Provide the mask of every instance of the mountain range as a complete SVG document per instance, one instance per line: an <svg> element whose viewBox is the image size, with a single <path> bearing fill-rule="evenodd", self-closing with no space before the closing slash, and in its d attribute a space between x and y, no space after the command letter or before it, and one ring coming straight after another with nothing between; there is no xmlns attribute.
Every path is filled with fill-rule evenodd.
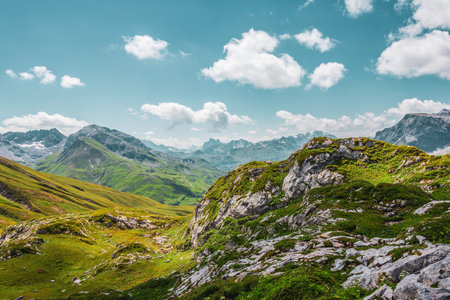
<svg viewBox="0 0 450 300"><path fill-rule="evenodd" d="M9 299L244 299L447 299L450 294L449 278L450 240L450 194L449 177L450 155L432 156L412 146L400 146L366 138L333 139L323 137L312 139L285 159L277 162L263 161L244 164L218 179L195 207L165 205L142 196L120 192L110 188L52 174L42 173L3 158L0 159L0 271L0 290L3 297ZM81 141L95 145L93 136L102 134L93 132L76 138L68 150ZM147 162L149 154L136 156L128 144L116 151ZM111 134L114 138L118 135L101 128L95 128ZM111 147L117 143L104 142Z"/></svg>
<svg viewBox="0 0 450 300"><path fill-rule="evenodd" d="M147 148L140 140L122 132L95 125L90 125L71 135L67 139L62 152L50 156L35 164L35 168L40 171L65 176L114 188L119 190L149 197L160 202L171 204L195 204L207 189L222 173L205 161L179 158Z"/></svg>
<svg viewBox="0 0 450 300"><path fill-rule="evenodd" d="M0 134L0 156L28 165L31 165L36 162L53 154L61 152L64 146L66 139L66 137L56 129L49 130L36 130L25 132L8 132L4 134Z"/></svg>
<svg viewBox="0 0 450 300"><path fill-rule="evenodd" d="M399 145L409 145L417 147L427 152L433 152L437 150L444 149L450 146L450 110L444 108L441 112L432 114L421 113L407 114L394 126L377 132L374 138Z"/></svg>
<svg viewBox="0 0 450 300"><path fill-rule="evenodd" d="M227 143L224 143L217 139L211 139L204 143L201 148L191 151L176 151L172 148L166 148L166 152L172 155L187 158L202 159L208 162L220 170L228 171L233 169L242 164L247 163L252 161L263 160L279 161L284 159L312 138L322 136L336 138L332 135L321 131L313 131L308 133L257 142L255 143L242 139L238 140L233 140ZM160 149L164 151L165 148Z"/></svg>

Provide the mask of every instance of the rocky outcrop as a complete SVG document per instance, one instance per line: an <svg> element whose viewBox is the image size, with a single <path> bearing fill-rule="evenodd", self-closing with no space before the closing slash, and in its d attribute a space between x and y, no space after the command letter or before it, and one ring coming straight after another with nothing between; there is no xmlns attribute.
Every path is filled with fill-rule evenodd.
<svg viewBox="0 0 450 300"><path fill-rule="evenodd" d="M217 199L212 199L207 196L197 204L194 216L190 224L191 236L191 241L194 246L201 244L201 236L213 228L221 228L226 217L239 218L246 216L258 216L270 210L276 209L285 205L289 202L304 195L311 189L324 186L344 183L344 176L326 167L344 159L351 160L360 160L366 162L370 162L369 158L360 148L364 147L369 148L374 146L375 142L369 139L357 138L351 138L334 141L328 138L324 139L313 139L298 150L287 160L281 163L289 166L283 181L279 187L269 180L262 190L234 195ZM264 170L255 168L246 171L250 173L250 182L257 182L261 177ZM234 184L241 184L240 180L245 174L237 176ZM305 159L299 160L298 156L306 155ZM280 199L279 203L273 203L275 199ZM217 213L211 210L211 206L215 206L214 209ZM329 149L334 142L334 148ZM212 186L212 189L221 187ZM217 204L211 204L214 200Z"/></svg>

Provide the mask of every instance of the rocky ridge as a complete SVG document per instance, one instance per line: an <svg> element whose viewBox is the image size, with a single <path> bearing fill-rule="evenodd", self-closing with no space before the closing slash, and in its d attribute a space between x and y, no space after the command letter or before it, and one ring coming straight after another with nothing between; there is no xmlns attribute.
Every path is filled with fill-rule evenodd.
<svg viewBox="0 0 450 300"><path fill-rule="evenodd" d="M25 132L8 132L0 135L0 155L11 160L29 165L31 165L53 154L61 152L66 141L66 137L56 129L52 129L48 130L36 130Z"/></svg>
<svg viewBox="0 0 450 300"><path fill-rule="evenodd" d="M375 138L376 139L399 145L409 145L417 147L427 152L433 152L440 149L444 149L450 146L450 110L444 108L441 112L433 114L419 113L405 115L397 124L392 127L381 130L376 133Z"/></svg>
<svg viewBox="0 0 450 300"><path fill-rule="evenodd" d="M269 277L279 280L292 277L290 271L307 266L339 275L341 288L350 291L360 288L367 299L447 299L450 295L449 279L450 235L447 229L441 229L450 219L448 156L432 157L413 147L399 146L364 138L334 139L318 138L310 141L283 162L256 162L241 166L220 179L197 205L190 227L191 243L196 249L197 266L183 275L171 293L173 297L191 294L205 286L214 285L217 280L230 280L238 282L252 276Z"/></svg>

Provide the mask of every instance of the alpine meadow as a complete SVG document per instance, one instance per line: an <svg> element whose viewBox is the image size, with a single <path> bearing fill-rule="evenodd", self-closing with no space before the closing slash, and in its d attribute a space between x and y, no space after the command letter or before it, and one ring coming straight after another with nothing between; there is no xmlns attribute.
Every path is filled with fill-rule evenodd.
<svg viewBox="0 0 450 300"><path fill-rule="evenodd" d="M329 300L443 300L450 299L450 0L320 0L170 1L0 0L0 73L0 299L46 299Z"/></svg>

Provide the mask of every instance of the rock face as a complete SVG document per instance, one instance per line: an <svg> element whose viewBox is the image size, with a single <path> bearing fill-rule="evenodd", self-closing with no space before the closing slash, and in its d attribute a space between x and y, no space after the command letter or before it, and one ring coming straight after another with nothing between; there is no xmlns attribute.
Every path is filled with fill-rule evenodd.
<svg viewBox="0 0 450 300"><path fill-rule="evenodd" d="M52 154L62 151L67 138L56 129L52 129L50 130L37 130L25 132L10 132L0 135L0 155L8 159L18 162L30 165Z"/></svg>
<svg viewBox="0 0 450 300"><path fill-rule="evenodd" d="M370 139L347 139L337 140L335 147L332 152L328 150L333 141L327 138L322 140L312 140L299 149L286 161L281 162L282 168L289 169L280 176L285 176L280 187L269 180L262 190L254 192L250 191L245 193L217 199L209 199L208 195L197 204L194 217L191 222L191 241L194 246L198 245L200 237L209 230L221 226L226 217L240 218L246 216L258 216L267 211L280 207L273 203L278 197L281 202L288 202L302 196L314 188L330 185L341 184L344 180L344 175L332 171L326 167L344 159L369 161L368 156L358 149L362 147L371 148L376 144ZM259 180L264 171L261 167L248 170L250 175L248 181L253 182ZM213 215L210 209L211 203L216 200L219 202L217 215ZM235 178L235 184L240 184L242 175ZM300 155L307 155L302 161L295 158ZM238 172L243 170L237 168Z"/></svg>
<svg viewBox="0 0 450 300"><path fill-rule="evenodd" d="M198 204L190 224L191 243L196 250L196 266L182 274L168 297L180 297L200 286L226 280L239 282L249 276L271 276L270 281L283 283L299 275L308 276L298 270L313 272L314 268L337 276L339 289L365 290L366 299L402 300L407 299L450 299L450 284L448 232L445 224L449 222L450 202L445 198L448 194L448 156L431 156L414 147L402 147L366 138L331 139L327 138L315 138L296 151L286 160L278 162L254 162L241 166L218 180ZM277 299L272 294L268 299ZM440 198L434 198L434 191Z"/></svg>
<svg viewBox="0 0 450 300"><path fill-rule="evenodd" d="M381 140L398 145L409 145L417 147L427 152L432 152L450 146L450 110L444 108L440 113L432 114L416 113L418 114L408 114L394 126L383 130L376 133L375 139Z"/></svg>

